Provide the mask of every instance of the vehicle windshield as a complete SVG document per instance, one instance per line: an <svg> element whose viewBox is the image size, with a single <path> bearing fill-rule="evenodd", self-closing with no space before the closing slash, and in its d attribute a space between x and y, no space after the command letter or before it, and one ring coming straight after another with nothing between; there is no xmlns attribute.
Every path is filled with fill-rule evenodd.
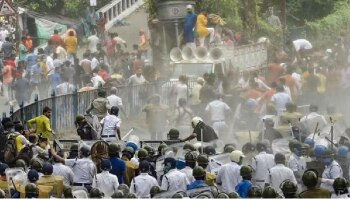
<svg viewBox="0 0 350 200"><path fill-rule="evenodd" d="M212 73L213 68L213 64L211 63L176 63L174 67L174 70L171 77L172 79L176 79L181 75L185 75L189 77L196 77L203 76L203 74L208 73Z"/></svg>

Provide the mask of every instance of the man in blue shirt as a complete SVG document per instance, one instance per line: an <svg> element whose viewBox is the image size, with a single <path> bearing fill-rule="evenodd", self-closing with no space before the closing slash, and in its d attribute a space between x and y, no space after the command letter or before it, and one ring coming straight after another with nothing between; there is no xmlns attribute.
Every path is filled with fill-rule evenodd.
<svg viewBox="0 0 350 200"><path fill-rule="evenodd" d="M187 14L184 20L184 40L186 44L186 46L188 46L192 48L195 48L195 45L194 40L195 42L194 30L196 23L197 19L197 15L193 12L193 6L191 5L187 5Z"/></svg>
<svg viewBox="0 0 350 200"><path fill-rule="evenodd" d="M197 167L194 167L192 175L194 176L195 180L195 181L188 185L187 186L187 190L195 189L197 188L206 187L208 186L205 182L206 171L201 167L199 166L195 166Z"/></svg>
<svg viewBox="0 0 350 200"><path fill-rule="evenodd" d="M120 147L119 145L115 143L111 143L108 148L108 154L110 158L109 159L112 165L112 169L111 169L110 173L116 175L118 178L119 185L124 183L123 179L124 180L126 169L126 165L124 161L119 158Z"/></svg>
<svg viewBox="0 0 350 200"><path fill-rule="evenodd" d="M248 197L248 193L252 186L252 181L251 183L253 169L249 166L242 166L240 170L240 175L241 175L243 180L235 187L236 191L240 196L242 198L246 198Z"/></svg>

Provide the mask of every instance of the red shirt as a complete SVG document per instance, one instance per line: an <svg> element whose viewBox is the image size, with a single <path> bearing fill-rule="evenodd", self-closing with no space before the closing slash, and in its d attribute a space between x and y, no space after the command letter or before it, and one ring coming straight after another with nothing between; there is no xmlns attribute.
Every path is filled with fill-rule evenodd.
<svg viewBox="0 0 350 200"><path fill-rule="evenodd" d="M52 35L50 39L53 45L57 46L62 45L60 46L64 47L64 42L60 35L56 34L55 34L53 35Z"/></svg>
<svg viewBox="0 0 350 200"><path fill-rule="evenodd" d="M98 71L98 75L102 77L104 81L107 81L109 79L109 75L107 71L102 69L101 69Z"/></svg>

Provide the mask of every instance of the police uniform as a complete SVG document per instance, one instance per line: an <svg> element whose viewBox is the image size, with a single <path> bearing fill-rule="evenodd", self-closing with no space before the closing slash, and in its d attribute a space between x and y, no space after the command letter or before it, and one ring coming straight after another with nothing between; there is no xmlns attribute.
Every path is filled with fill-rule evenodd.
<svg viewBox="0 0 350 200"><path fill-rule="evenodd" d="M301 158L301 157L298 156L293 153L294 154L291 154L290 158L289 158L287 166L295 173L297 173L301 175L303 174L303 173L306 169L306 162L303 162Z"/></svg>
<svg viewBox="0 0 350 200"><path fill-rule="evenodd" d="M109 171L102 171L102 172L96 175L92 183L92 187L95 188L99 188L104 194L106 198L110 198L114 192L116 192L118 189L119 184L117 176L114 175L109 173Z"/></svg>
<svg viewBox="0 0 350 200"><path fill-rule="evenodd" d="M297 184L296 178L295 177L293 171L284 165L282 164L277 164L277 165L268 170L269 171L265 183L270 185L271 186L276 189L277 192L281 195L283 195L282 190L281 192L280 186L282 182L288 179Z"/></svg>
<svg viewBox="0 0 350 200"><path fill-rule="evenodd" d="M186 187L189 183L185 174L176 169L171 169L168 173L163 176L161 185L161 189L167 191L176 191L180 190L182 191L186 191Z"/></svg>
<svg viewBox="0 0 350 200"><path fill-rule="evenodd" d="M180 172L184 173L186 176L189 183L191 183L195 181L195 179L192 174L193 170L191 167L187 166L186 167L180 170Z"/></svg>
<svg viewBox="0 0 350 200"><path fill-rule="evenodd" d="M313 188L306 190L302 192L299 194L299 198L305 198L309 199L310 198L331 198L331 194L328 190L321 188Z"/></svg>
<svg viewBox="0 0 350 200"><path fill-rule="evenodd" d="M218 172L217 177L217 183L220 184L221 182L223 192L228 193L235 192L235 188L237 184L241 181L240 170L241 166L234 162L230 162L222 166L221 167Z"/></svg>
<svg viewBox="0 0 350 200"><path fill-rule="evenodd" d="M280 116L280 123L283 124L290 124L288 123L294 124L298 122L299 122L299 120L302 116L302 114L298 112L283 112Z"/></svg>
<svg viewBox="0 0 350 200"><path fill-rule="evenodd" d="M93 179L95 176L97 172L95 165L91 159L87 158L84 158L80 159L66 159L65 161L65 165L69 166L72 170L74 174L73 182L73 186L81 187L88 187L92 185Z"/></svg>
<svg viewBox="0 0 350 200"><path fill-rule="evenodd" d="M321 187L330 190L328 191L333 191L333 185L334 179L335 179L342 176L343 174L342 168L340 166L337 161L333 160L331 164L325 167L325 168L322 174Z"/></svg>
<svg viewBox="0 0 350 200"><path fill-rule="evenodd" d="M138 198L150 198L150 192L151 188L155 186L159 186L157 180L152 176L151 176L147 173L141 173L141 174L137 176L132 180L130 188L130 192L136 194Z"/></svg>
<svg viewBox="0 0 350 200"><path fill-rule="evenodd" d="M220 100L214 100L207 105L205 109L206 112L210 113L211 119L212 124L213 128L218 135L223 134L227 131L228 127L225 121L225 116L226 112L231 112L231 110L229 106L224 102Z"/></svg>
<svg viewBox="0 0 350 200"><path fill-rule="evenodd" d="M58 198L61 198L63 193L63 177L59 176L45 175L41 177L40 178L37 182L37 185L46 186L52 186L53 188L51 195Z"/></svg>
<svg viewBox="0 0 350 200"><path fill-rule="evenodd" d="M64 182L62 183L66 186L70 186L73 182L74 176L72 169L66 166L61 163L55 163L53 166L53 173L52 175L58 176L62 176L64 178Z"/></svg>
<svg viewBox="0 0 350 200"><path fill-rule="evenodd" d="M268 175L268 170L274 166L275 166L274 155L265 153L264 151L253 157L251 165L255 172L254 177L255 184L262 188L264 188L265 181Z"/></svg>

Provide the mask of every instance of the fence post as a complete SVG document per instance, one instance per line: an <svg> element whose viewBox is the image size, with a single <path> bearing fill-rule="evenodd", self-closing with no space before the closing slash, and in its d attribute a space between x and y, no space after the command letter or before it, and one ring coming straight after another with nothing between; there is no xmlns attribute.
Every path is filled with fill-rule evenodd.
<svg viewBox="0 0 350 200"><path fill-rule="evenodd" d="M39 116L39 104L38 103L39 99L39 95L37 94L35 94L35 98L34 99L36 111L36 116Z"/></svg>
<svg viewBox="0 0 350 200"><path fill-rule="evenodd" d="M10 106L10 110L9 114L12 121L14 121L13 117L14 109L12 105Z"/></svg>
<svg viewBox="0 0 350 200"><path fill-rule="evenodd" d="M22 101L20 105L20 118L22 123L24 124L25 123L24 120L24 101Z"/></svg>
<svg viewBox="0 0 350 200"><path fill-rule="evenodd" d="M75 118L78 114L78 91L76 87L73 92L73 116L74 118L72 119L76 119Z"/></svg>
<svg viewBox="0 0 350 200"><path fill-rule="evenodd" d="M56 105L56 100L55 91L52 91L51 97L52 103L52 112L51 119L52 129L56 131L56 115L58 111L57 112Z"/></svg>

